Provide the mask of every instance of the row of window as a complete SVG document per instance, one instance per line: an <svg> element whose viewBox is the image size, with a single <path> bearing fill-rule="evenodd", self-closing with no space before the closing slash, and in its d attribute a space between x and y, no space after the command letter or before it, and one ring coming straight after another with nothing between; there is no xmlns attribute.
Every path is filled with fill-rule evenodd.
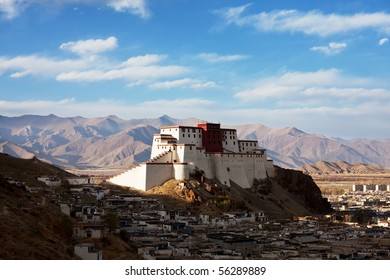
<svg viewBox="0 0 390 280"><path fill-rule="evenodd" d="M241 142L240 145L243 146L244 146L245 143L245 146L252 146L250 147L255 146L256 148L257 144L258 143L253 142Z"/></svg>
<svg viewBox="0 0 390 280"><path fill-rule="evenodd" d="M162 132L163 133L167 131L168 131L168 129L162 129L161 133ZM169 130L170 133L172 129L169 129ZM177 128L174 130L177 131Z"/></svg>
<svg viewBox="0 0 390 280"><path fill-rule="evenodd" d="M186 128L188 129L184 128L181 128L181 132L191 132L191 130L194 134L196 131L200 131L200 129L196 128Z"/></svg>
<svg viewBox="0 0 390 280"><path fill-rule="evenodd" d="M161 149L166 150L170 150L172 149L171 146L162 146ZM180 146L177 148L181 149L184 147L182 146ZM173 150L176 150L176 147L174 146L173 145ZM189 146L189 149L192 150L192 146ZM160 146L157 146L157 149L160 149Z"/></svg>
<svg viewBox="0 0 390 280"><path fill-rule="evenodd" d="M198 138L202 138L202 135L201 134L197 135L200 137ZM185 134L183 132L182 137L185 138ZM188 138L191 138L191 134L188 134ZM196 134L193 134L193 138L196 138Z"/></svg>

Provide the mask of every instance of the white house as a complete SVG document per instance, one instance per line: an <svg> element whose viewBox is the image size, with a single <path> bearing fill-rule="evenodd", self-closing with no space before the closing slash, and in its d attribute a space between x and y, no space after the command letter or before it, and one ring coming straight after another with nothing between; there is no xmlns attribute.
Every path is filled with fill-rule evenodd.
<svg viewBox="0 0 390 280"><path fill-rule="evenodd" d="M57 187L61 186L61 180L59 178L51 176L41 176L36 178L38 179L36 180L43 182L48 186L53 187Z"/></svg>
<svg viewBox="0 0 390 280"><path fill-rule="evenodd" d="M75 255L79 256L81 259L86 260L102 260L102 251L96 250L94 249L94 245L89 243L84 243L86 244L78 244L74 246L74 251Z"/></svg>
<svg viewBox="0 0 390 280"><path fill-rule="evenodd" d="M244 188L251 188L254 179L262 179L275 176L273 161L267 158L266 150L258 147L257 141L237 140L237 133L235 129L221 129L220 124L212 123L200 123L197 127L183 126L169 126L161 127L160 134L154 134L151 155L151 159L107 180L118 185L137 188L145 191L161 184L170 179L187 180L190 173L202 172L207 179L217 179L223 184L230 187L231 181Z"/></svg>
<svg viewBox="0 0 390 280"><path fill-rule="evenodd" d="M90 177L69 177L64 179L71 185L83 185L90 184L90 181L91 183Z"/></svg>

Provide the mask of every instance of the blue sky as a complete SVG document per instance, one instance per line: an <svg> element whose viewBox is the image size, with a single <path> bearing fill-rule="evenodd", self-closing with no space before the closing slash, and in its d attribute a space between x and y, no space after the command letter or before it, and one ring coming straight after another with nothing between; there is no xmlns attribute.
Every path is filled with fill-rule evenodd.
<svg viewBox="0 0 390 280"><path fill-rule="evenodd" d="M115 115L125 119L158 117L165 114L178 118L194 117L226 124L260 123L272 127L294 126L307 132L347 138L390 138L390 8L388 0L353 1L305 1L271 1L211 0L207 1L171 0L0 0L0 114L10 116L29 114L93 117Z"/></svg>

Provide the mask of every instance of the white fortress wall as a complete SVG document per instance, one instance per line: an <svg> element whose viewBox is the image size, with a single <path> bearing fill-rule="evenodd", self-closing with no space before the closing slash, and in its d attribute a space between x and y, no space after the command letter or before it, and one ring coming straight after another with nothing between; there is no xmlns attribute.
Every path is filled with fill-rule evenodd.
<svg viewBox="0 0 390 280"><path fill-rule="evenodd" d="M188 146L187 146L183 144L179 144L177 147L176 152L176 158L177 162L189 162L187 161L186 161L185 156L188 156L188 152L190 151Z"/></svg>
<svg viewBox="0 0 390 280"><path fill-rule="evenodd" d="M181 152L180 153L181 162L185 162L188 164L188 168L190 173L195 171L197 169L202 170L205 172L205 176L208 178L214 178L214 174L213 169L211 162L211 157L206 155L204 149L196 148L196 147L192 145L193 146L185 145L182 150L178 150Z"/></svg>
<svg viewBox="0 0 390 280"><path fill-rule="evenodd" d="M250 188L252 184L252 182L250 182L248 177L247 177L244 169L242 165L232 165L226 168L229 168L228 175L229 173L229 179L233 181L237 184L243 188Z"/></svg>
<svg viewBox="0 0 390 280"><path fill-rule="evenodd" d="M242 187L247 188L251 187L254 179L263 179L267 177L266 168L266 161L264 155L256 154L212 154L215 169L214 176L208 177L206 174L206 177L211 178L215 177L219 180L224 184L230 186L229 180L233 181Z"/></svg>
<svg viewBox="0 0 390 280"><path fill-rule="evenodd" d="M197 155L197 163L198 169L203 170L205 174L204 174L206 178L214 178L216 177L215 166L213 160L213 155L208 153L207 152L206 154L204 149L200 150L198 150Z"/></svg>
<svg viewBox="0 0 390 280"><path fill-rule="evenodd" d="M214 162L215 178L217 178L221 183L230 187L229 175L226 166L227 168L227 165L225 161L224 156L223 154L215 153L217 154L212 154L212 161Z"/></svg>
<svg viewBox="0 0 390 280"><path fill-rule="evenodd" d="M148 190L154 187L154 186L158 186L161 185L168 180L174 178L173 165L170 163L146 163L147 168L146 169L146 174L145 179L146 177L145 189L143 190Z"/></svg>
<svg viewBox="0 0 390 280"><path fill-rule="evenodd" d="M137 188L135 189L145 190L146 180L146 163L142 163L142 164L127 171L119 175L113 177L109 179L109 183L110 182L117 185Z"/></svg>
<svg viewBox="0 0 390 280"><path fill-rule="evenodd" d="M215 168L212 156L212 154L206 153L205 150L198 150L196 156L197 156L195 162L194 162L198 170L202 170L203 171L206 178L214 178L215 176Z"/></svg>
<svg viewBox="0 0 390 280"><path fill-rule="evenodd" d="M188 165L185 163L175 163L173 164L174 172L174 178L177 180L188 180L189 178L189 172Z"/></svg>
<svg viewBox="0 0 390 280"><path fill-rule="evenodd" d="M266 170L269 177L275 177L276 175L275 168L273 164L273 160L272 159L268 159L266 163Z"/></svg>
<svg viewBox="0 0 390 280"><path fill-rule="evenodd" d="M255 161L255 173L254 178L258 179L262 179L267 178L267 168L266 166L267 162L267 158L265 154L261 155L262 154L256 154Z"/></svg>

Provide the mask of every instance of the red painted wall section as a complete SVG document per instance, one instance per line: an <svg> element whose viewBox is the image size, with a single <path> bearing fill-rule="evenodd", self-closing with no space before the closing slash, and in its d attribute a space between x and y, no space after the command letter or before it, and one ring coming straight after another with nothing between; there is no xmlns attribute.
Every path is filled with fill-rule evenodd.
<svg viewBox="0 0 390 280"><path fill-rule="evenodd" d="M222 141L223 139L222 130L221 132L220 124L212 123L201 123L197 125L199 126L197 127L202 128L202 146L205 148L206 152L218 152L222 153L223 151Z"/></svg>

